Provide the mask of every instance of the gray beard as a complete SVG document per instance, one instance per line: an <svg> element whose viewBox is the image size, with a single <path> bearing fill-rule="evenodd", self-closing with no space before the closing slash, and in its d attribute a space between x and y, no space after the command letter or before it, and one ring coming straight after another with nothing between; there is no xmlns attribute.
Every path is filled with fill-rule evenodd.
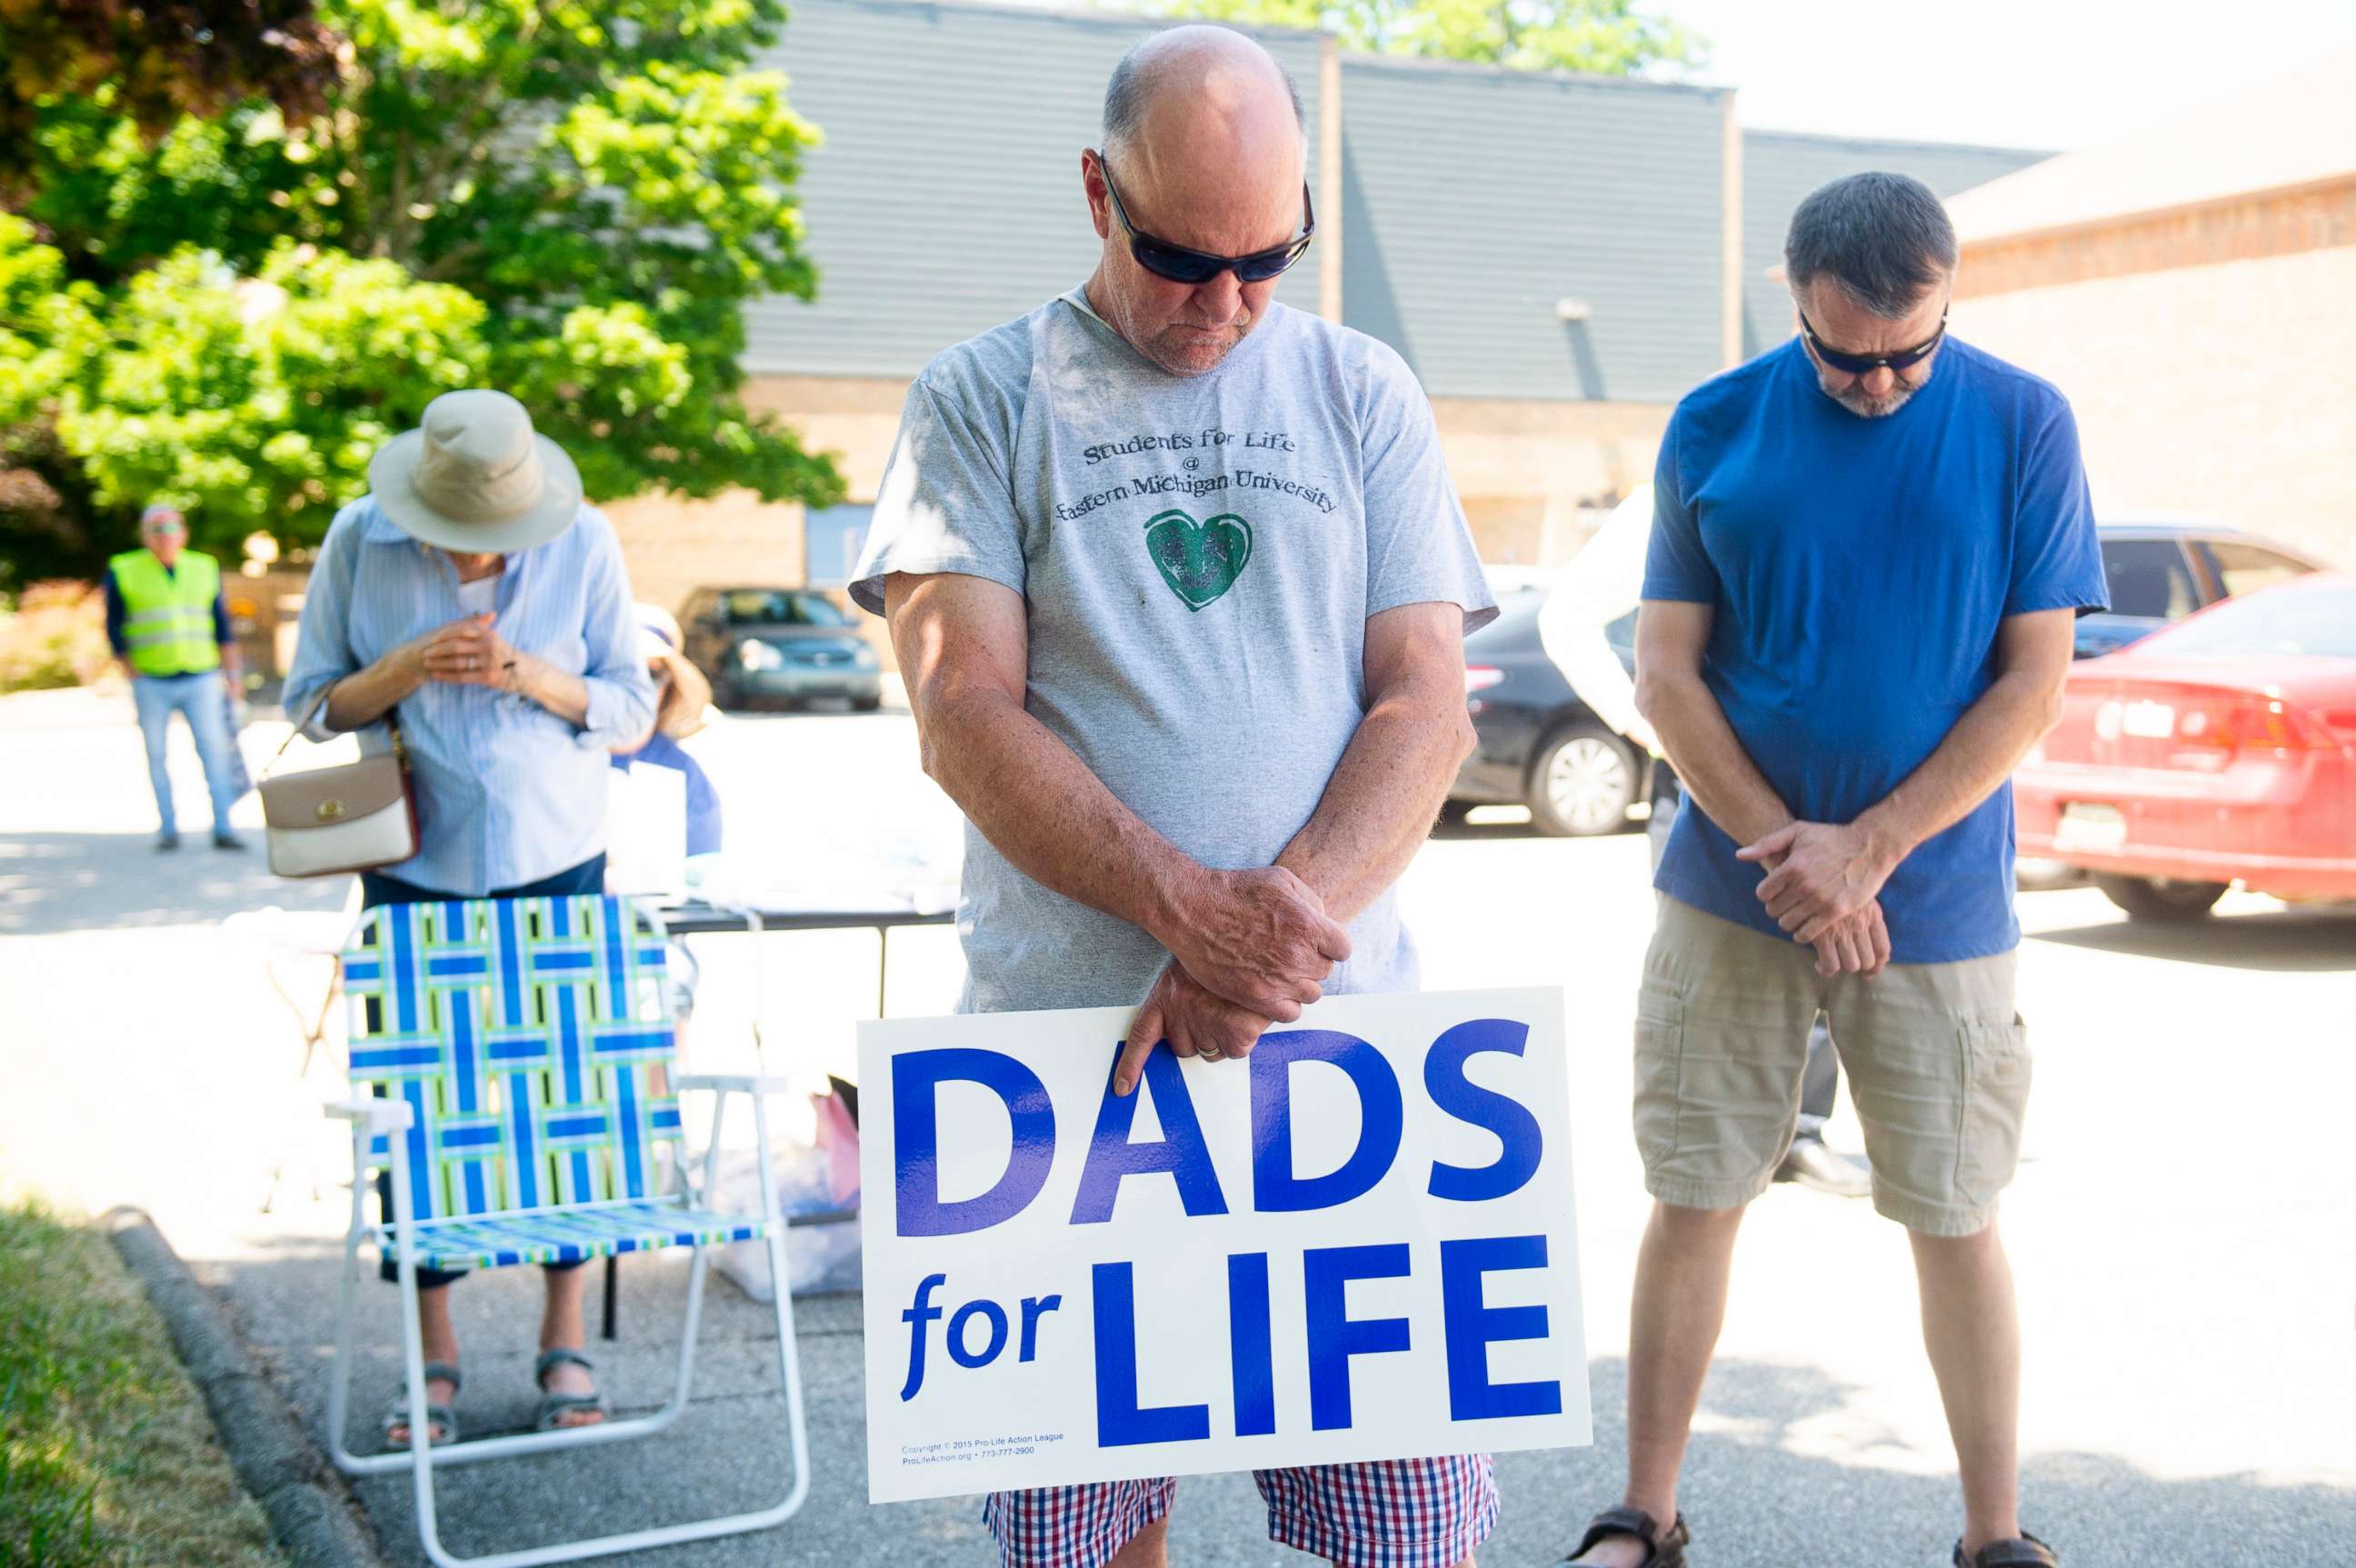
<svg viewBox="0 0 2356 1568"><path fill-rule="evenodd" d="M1847 410L1861 417L1870 419L1890 416L1905 404L1918 389L1901 383L1890 393L1876 399L1854 387L1839 392L1826 392Z"/></svg>
<svg viewBox="0 0 2356 1568"><path fill-rule="evenodd" d="M1829 383L1828 373L1812 360L1811 364L1818 377L1820 391L1854 414L1866 419L1887 417L1899 410L1916 393L1931 383L1932 376L1925 376L1921 385L1910 384L1902 380L1897 381L1891 392L1878 399L1866 394L1854 381L1847 390L1836 391Z"/></svg>

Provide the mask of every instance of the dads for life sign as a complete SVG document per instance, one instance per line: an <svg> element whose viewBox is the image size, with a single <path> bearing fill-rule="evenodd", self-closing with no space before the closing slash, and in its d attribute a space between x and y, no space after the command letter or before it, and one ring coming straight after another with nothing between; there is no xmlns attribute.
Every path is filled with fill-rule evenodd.
<svg viewBox="0 0 2356 1568"><path fill-rule="evenodd" d="M880 1501L1139 1477L1588 1444L1591 1435L1577 1270L1560 994L1545 990L1329 998L1266 1036L1247 1061L1205 1063L1154 1053L1133 1096L1114 1096L1109 1077L1129 1013L1112 1009L882 1022L862 1025L863 1240L871 1499Z"/></svg>

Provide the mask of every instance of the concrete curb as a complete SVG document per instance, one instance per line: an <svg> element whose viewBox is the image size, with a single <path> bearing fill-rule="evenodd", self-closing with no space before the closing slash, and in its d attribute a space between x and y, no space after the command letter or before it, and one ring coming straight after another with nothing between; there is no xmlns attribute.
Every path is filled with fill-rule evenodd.
<svg viewBox="0 0 2356 1568"><path fill-rule="evenodd" d="M325 1455L274 1388L253 1365L220 1307L199 1284L148 1216L136 1208L117 1208L102 1221L118 1251L144 1286L167 1326L177 1351L200 1390L237 1476L269 1516L274 1538L297 1568L386 1568L384 1560L334 1477Z"/></svg>

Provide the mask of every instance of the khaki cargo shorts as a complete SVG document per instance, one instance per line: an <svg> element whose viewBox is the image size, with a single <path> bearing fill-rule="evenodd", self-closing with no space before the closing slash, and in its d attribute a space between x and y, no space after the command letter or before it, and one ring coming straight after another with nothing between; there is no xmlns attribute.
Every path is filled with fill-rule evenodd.
<svg viewBox="0 0 2356 1568"><path fill-rule="evenodd" d="M1662 897L1640 990L1635 1034L1634 1126L1649 1193L1670 1205L1715 1209L1740 1207L1765 1191L1794 1133L1808 1036L1818 1012L1825 1013L1865 1132L1877 1211L1913 1230L1934 1236L1970 1236L1987 1226L2016 1168L2032 1069L2022 1023L2015 1009L2016 953L1939 964L1891 965L1875 979L1817 976L1814 950Z"/></svg>

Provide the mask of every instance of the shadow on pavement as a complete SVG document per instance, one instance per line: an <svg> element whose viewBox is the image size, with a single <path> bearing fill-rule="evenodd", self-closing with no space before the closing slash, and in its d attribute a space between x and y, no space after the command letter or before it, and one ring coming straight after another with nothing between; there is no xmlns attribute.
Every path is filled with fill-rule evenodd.
<svg viewBox="0 0 2356 1568"><path fill-rule="evenodd" d="M1785 1568L1800 1563L1869 1567L1946 1564L1961 1519L1954 1476L1891 1468L1880 1455L1902 1453L1898 1439L1846 1413L1854 1390L1808 1366L1736 1359L1713 1366L1680 1487L1679 1503L1695 1530L1694 1560L1713 1568ZM2023 1525L2056 1547L2070 1568L2131 1568L2211 1562L2308 1563L2348 1561L2356 1548L2356 1483L2280 1485L2246 1474L2179 1480L2154 1477L2115 1455L2069 1453L2031 1455L2022 1476ZM1620 1500L1625 1362L1614 1357L1592 1364L1596 1446L1585 1451L1500 1455L1497 1462L1505 1510L1500 1529L1480 1553L1483 1563L1534 1564L1558 1561L1593 1513Z"/></svg>
<svg viewBox="0 0 2356 1568"><path fill-rule="evenodd" d="M2172 925L2140 921L2111 922L2086 928L2030 933L2035 940L2100 950L2255 971L2330 972L2356 971L2356 910L2342 908L2328 910L2294 909L2246 915L2219 915Z"/></svg>
<svg viewBox="0 0 2356 1568"><path fill-rule="evenodd" d="M289 910L334 911L343 907L350 884L345 875L294 881L272 875L259 832L246 831L243 852L216 851L207 832L184 827L179 850L159 854L150 833L0 833L0 936L41 935L65 931L216 923L232 914L273 905Z"/></svg>
<svg viewBox="0 0 2356 1568"><path fill-rule="evenodd" d="M1697 1560L1715 1568L1786 1568L1800 1562L1871 1568L1945 1563L1960 1514L1954 1477L1853 1412L1858 1390L1808 1365L1731 1359L1712 1369L1680 1499L1697 1528ZM465 1554L759 1505L785 1477L787 1451L769 1313L715 1278L709 1291L694 1404L670 1432L639 1442L448 1472L439 1482L445 1544ZM2356 1560L2356 1484L2276 1484L2244 1474L2177 1480L2154 1477L2114 1455L2062 1454L2031 1457L2024 1479L2025 1520L2078 1568L2219 1562L2315 1564ZM834 1294L796 1304L814 1466L812 1495L801 1513L777 1530L666 1551L665 1568L822 1563L894 1568L985 1568L994 1558L970 1497L873 1508L866 1503L860 1298ZM1618 1500L1623 1439L1624 1362L1609 1357L1591 1365L1597 1441L1592 1448L1501 1455L1502 1520L1480 1560L1505 1568L1554 1563L1593 1511ZM321 1241L292 1239L262 1259L199 1266L199 1276L225 1290L242 1333L317 1436L332 1337L337 1249ZM541 1289L536 1270L505 1268L462 1282L453 1294L467 1378L457 1412L470 1435L513 1430L528 1423L534 1398L529 1375ZM667 1392L687 1279L680 1259L625 1260L619 1342L591 1341L600 1380L622 1414L651 1410ZM1264 1509L1248 1476L1186 1477L1172 1516L1171 1560L1196 1568L1270 1568L1312 1562L1267 1542ZM354 1404L356 1445L371 1452L375 1421L397 1384L393 1292L370 1281L363 1290ZM391 1563L422 1563L405 1471L355 1484Z"/></svg>

